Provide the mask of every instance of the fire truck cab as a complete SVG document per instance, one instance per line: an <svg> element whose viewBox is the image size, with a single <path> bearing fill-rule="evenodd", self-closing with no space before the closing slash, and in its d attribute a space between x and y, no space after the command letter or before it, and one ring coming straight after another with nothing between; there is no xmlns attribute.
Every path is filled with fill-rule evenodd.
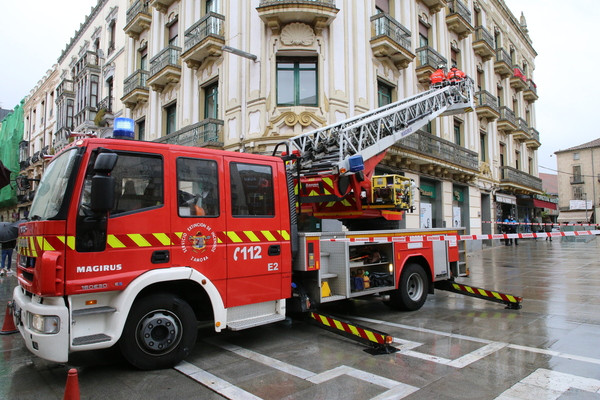
<svg viewBox="0 0 600 400"><path fill-rule="evenodd" d="M186 355L196 342L196 320L212 319L218 332L222 328L239 329L285 318L285 300L291 293L290 215L284 166L280 158L125 140L110 140L110 150L103 139L80 140L55 158L43 178L31 210L31 222L20 226L18 281L14 294L17 323L30 350L49 360L66 363L69 352L107 347L120 341L122 351L131 363L142 368L158 368Z"/></svg>

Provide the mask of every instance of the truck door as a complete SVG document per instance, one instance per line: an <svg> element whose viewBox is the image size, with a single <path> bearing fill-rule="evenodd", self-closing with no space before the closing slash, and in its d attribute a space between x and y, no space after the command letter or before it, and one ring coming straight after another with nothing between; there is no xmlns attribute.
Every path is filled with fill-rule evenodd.
<svg viewBox="0 0 600 400"><path fill-rule="evenodd" d="M285 176L278 176L277 164L273 161L253 160L249 161L248 158L225 157L225 174L229 187L226 237L227 245L228 278L227 291L227 307L276 300L287 296L282 294L282 270L288 268L282 265L282 254L289 256L289 241L282 216L281 208L288 206L282 200L278 183Z"/></svg>

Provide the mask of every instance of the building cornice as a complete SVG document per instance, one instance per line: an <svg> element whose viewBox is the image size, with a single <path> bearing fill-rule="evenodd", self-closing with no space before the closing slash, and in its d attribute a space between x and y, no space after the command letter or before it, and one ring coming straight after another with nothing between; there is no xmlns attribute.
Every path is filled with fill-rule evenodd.
<svg viewBox="0 0 600 400"><path fill-rule="evenodd" d="M90 13L86 18L83 24L81 24L79 30L76 31L75 36L71 38L70 42L68 43L66 47L61 54L57 61L60 65L64 60L65 58L79 40L83 34L95 19L98 15L100 11L103 7L109 0L99 0L95 7L93 7Z"/></svg>

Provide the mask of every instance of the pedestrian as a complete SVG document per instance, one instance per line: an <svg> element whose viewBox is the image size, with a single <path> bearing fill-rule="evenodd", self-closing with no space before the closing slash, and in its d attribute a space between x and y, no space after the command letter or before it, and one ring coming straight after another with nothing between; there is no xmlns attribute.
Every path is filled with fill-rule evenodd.
<svg viewBox="0 0 600 400"><path fill-rule="evenodd" d="M507 216L504 221L503 224L503 232L506 234L510 234L511 232L511 225L510 216ZM512 245L512 239L509 239L508 236L505 240L505 245L507 246Z"/></svg>
<svg viewBox="0 0 600 400"><path fill-rule="evenodd" d="M514 217L514 216L511 215L510 219L511 225L511 233L517 233L517 231L518 225L517 227L517 222ZM518 240L516 236L514 239L515 246L518 245Z"/></svg>
<svg viewBox="0 0 600 400"><path fill-rule="evenodd" d="M16 246L16 239L10 241L1 243L1 262L0 275L3 276L7 274L11 269L13 250Z"/></svg>
<svg viewBox="0 0 600 400"><path fill-rule="evenodd" d="M539 215L536 215L533 219L534 224L532 227L533 232L537 234L538 233L542 231L542 227L541 223L542 221ZM535 240L537 240L537 236L536 235Z"/></svg>
<svg viewBox="0 0 600 400"><path fill-rule="evenodd" d="M552 241L552 237L550 235L552 231L553 225L551 220L548 216L545 220L545 222L544 229L547 234L546 241Z"/></svg>

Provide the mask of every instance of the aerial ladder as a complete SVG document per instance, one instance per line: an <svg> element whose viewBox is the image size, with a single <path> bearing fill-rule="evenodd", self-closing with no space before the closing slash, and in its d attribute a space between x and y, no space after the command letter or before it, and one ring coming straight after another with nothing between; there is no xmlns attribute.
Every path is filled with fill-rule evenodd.
<svg viewBox="0 0 600 400"><path fill-rule="evenodd" d="M406 99L378 108L374 110L292 138L286 146L292 147L292 152L288 152L287 161L288 174L294 177L299 212L320 218L345 219L384 218L388 220L400 220L404 212L412 208L412 191L410 179L399 175L374 176L375 167L385 156L388 149L439 116L452 115L472 111L474 84L472 79L466 78L443 87L431 89Z"/></svg>

